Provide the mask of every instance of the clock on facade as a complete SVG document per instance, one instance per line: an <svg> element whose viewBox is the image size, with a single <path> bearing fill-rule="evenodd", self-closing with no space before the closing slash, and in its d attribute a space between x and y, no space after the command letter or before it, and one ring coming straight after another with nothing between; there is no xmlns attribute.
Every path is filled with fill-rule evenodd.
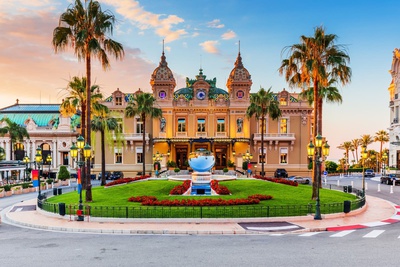
<svg viewBox="0 0 400 267"><path fill-rule="evenodd" d="M166 92L162 90L163 91L159 91L159 98L164 99L166 98Z"/></svg>
<svg viewBox="0 0 400 267"><path fill-rule="evenodd" d="M206 95L205 91L203 90L198 90L196 94L197 99L201 100L205 99Z"/></svg>
<svg viewBox="0 0 400 267"><path fill-rule="evenodd" d="M242 98L244 97L244 92L242 90L238 90L240 91L237 91L237 98L241 99Z"/></svg>

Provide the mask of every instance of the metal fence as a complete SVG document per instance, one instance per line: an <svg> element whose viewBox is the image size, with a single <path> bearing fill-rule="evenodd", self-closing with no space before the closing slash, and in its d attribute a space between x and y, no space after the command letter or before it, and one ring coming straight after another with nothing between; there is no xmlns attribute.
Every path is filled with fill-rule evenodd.
<svg viewBox="0 0 400 267"><path fill-rule="evenodd" d="M237 218L272 217L303 216L315 213L315 204L311 204L305 205L266 206L211 206L189 207L150 206L133 207L123 206L118 207L102 206L96 206L84 205L84 214L95 217L116 218ZM74 215L77 214L78 205L66 205L63 203L52 204L47 202L43 199L38 201L42 209L54 213ZM321 204L320 209L322 214L327 214L344 212L345 206L345 202L337 203ZM350 209L353 210L360 208L365 204L365 198L361 198L350 203Z"/></svg>

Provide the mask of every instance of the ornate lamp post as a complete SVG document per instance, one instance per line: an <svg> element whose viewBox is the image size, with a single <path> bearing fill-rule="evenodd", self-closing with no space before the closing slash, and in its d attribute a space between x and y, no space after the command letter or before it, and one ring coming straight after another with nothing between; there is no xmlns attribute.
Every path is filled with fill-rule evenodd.
<svg viewBox="0 0 400 267"><path fill-rule="evenodd" d="M247 152L246 153L242 155L243 161L247 163L247 167L248 167L247 172L247 176L248 178L251 171L251 168L249 168L249 164L251 160L253 157L253 156L247 149Z"/></svg>
<svg viewBox="0 0 400 267"><path fill-rule="evenodd" d="M159 173L160 167L160 161L162 160L163 156L163 154L160 154L158 150L156 154L153 154L153 159L155 171L156 176L157 178Z"/></svg>
<svg viewBox="0 0 400 267"><path fill-rule="evenodd" d="M47 163L49 168L48 169L48 178L50 178L50 167L52 162L52 158L50 154L49 153L46 159L46 163Z"/></svg>
<svg viewBox="0 0 400 267"><path fill-rule="evenodd" d="M307 152L309 157L315 157L316 184L317 188L316 201L316 210L314 218L316 220L320 220L322 219L320 209L320 201L319 192L320 188L321 172L321 165L324 160L325 157L329 155L330 150L330 146L328 144L326 140L324 144L323 143L323 138L319 133L315 138L315 147L311 140L310 143L307 147Z"/></svg>
<svg viewBox="0 0 400 267"><path fill-rule="evenodd" d="M386 171L385 169L386 165L386 161L388 157L387 153L385 152L387 151L385 151L382 156L383 163L382 164L382 175L384 176L386 175Z"/></svg>
<svg viewBox="0 0 400 267"><path fill-rule="evenodd" d="M367 148L365 145L362 145L361 149L362 163L362 193L362 197L365 198L365 161L367 158L368 157Z"/></svg>
<svg viewBox="0 0 400 267"><path fill-rule="evenodd" d="M25 169L24 177L24 181L26 181L26 175L28 167L29 162L30 164L30 159L26 154L24 158L23 157L23 161L24 163L26 168Z"/></svg>
<svg viewBox="0 0 400 267"><path fill-rule="evenodd" d="M89 144L85 144L84 138L80 135L77 139L76 146L74 142L71 148L70 147L70 152L71 156L75 161L79 167L78 180L79 202L78 210L77 213L78 217L77 221L83 221L84 219L83 213L82 196L82 188L81 184L82 178L82 168L85 164L85 160L86 160L91 157L91 148ZM81 154L83 149L83 158Z"/></svg>
<svg viewBox="0 0 400 267"><path fill-rule="evenodd" d="M41 192L41 183L40 166L41 166L43 162L42 155L42 151L40 147L39 146L36 150L35 161L38 167L38 171L39 171L38 175L39 185L38 196L38 200L40 200L42 199ZM39 204L39 201L38 202Z"/></svg>

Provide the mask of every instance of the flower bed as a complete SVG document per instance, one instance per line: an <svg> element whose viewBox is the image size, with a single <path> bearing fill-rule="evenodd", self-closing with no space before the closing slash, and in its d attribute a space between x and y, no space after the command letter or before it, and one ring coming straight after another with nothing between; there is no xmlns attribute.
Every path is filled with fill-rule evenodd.
<svg viewBox="0 0 400 267"><path fill-rule="evenodd" d="M227 187L222 185L219 185L219 182L216 180L212 180L210 184L211 188L219 195L230 195L231 193Z"/></svg>
<svg viewBox="0 0 400 267"><path fill-rule="evenodd" d="M191 180L185 180L182 185L178 185L176 186L170 191L170 195L182 195L190 188L191 184Z"/></svg>
<svg viewBox="0 0 400 267"><path fill-rule="evenodd" d="M114 181L110 182L105 185L105 187L113 186L117 185L126 184L130 182L132 182L146 179L150 178L150 175L143 175L145 176L140 176L133 178L121 178Z"/></svg>
<svg viewBox="0 0 400 267"><path fill-rule="evenodd" d="M264 177L260 175L254 175L253 177L257 179L265 180L268 181L278 183L284 184L292 186L298 186L298 183L295 181L291 181L287 179L278 178Z"/></svg>
<svg viewBox="0 0 400 267"><path fill-rule="evenodd" d="M127 200L133 202L141 202L141 205L146 206L221 206L242 205L246 205L259 204L261 200L269 200L273 197L269 195L262 195L258 194L256 195L252 195L245 199L235 199L225 200L220 198L216 199L193 199L171 200L157 200L157 198L153 196L142 196L132 197Z"/></svg>

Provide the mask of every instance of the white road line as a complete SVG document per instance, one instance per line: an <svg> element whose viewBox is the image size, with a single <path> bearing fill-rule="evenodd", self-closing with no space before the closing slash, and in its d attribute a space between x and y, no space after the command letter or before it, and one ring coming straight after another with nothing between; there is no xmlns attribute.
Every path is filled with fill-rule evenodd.
<svg viewBox="0 0 400 267"><path fill-rule="evenodd" d="M15 212L19 212L23 210L23 208L18 208L15 210Z"/></svg>
<svg viewBox="0 0 400 267"><path fill-rule="evenodd" d="M245 227L249 230L253 230L266 231L277 230L281 230L296 229L300 227L295 225L289 225L291 226L287 226L271 227Z"/></svg>
<svg viewBox="0 0 400 267"><path fill-rule="evenodd" d="M347 235L355 231L356 230L346 230L339 232L332 235L329 237L342 237Z"/></svg>
<svg viewBox="0 0 400 267"><path fill-rule="evenodd" d="M302 234L299 236L304 237L308 237L316 235L322 233L320 232L310 232Z"/></svg>
<svg viewBox="0 0 400 267"><path fill-rule="evenodd" d="M377 237L384 232L386 231L384 230L374 230L372 231L367 234L362 237L364 238L375 238Z"/></svg>

